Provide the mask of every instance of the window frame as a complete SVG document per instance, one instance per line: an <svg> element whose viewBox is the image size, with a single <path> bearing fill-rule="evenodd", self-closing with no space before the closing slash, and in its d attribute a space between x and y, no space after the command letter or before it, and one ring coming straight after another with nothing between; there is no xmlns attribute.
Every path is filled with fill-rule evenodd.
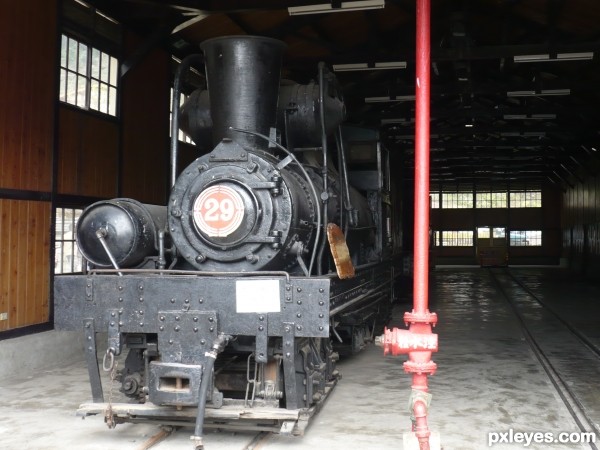
<svg viewBox="0 0 600 450"><path fill-rule="evenodd" d="M509 247L543 247L543 230L509 230ZM513 236L514 233L520 233L519 236Z"/></svg>
<svg viewBox="0 0 600 450"><path fill-rule="evenodd" d="M434 232L434 246L446 248L456 247L467 248L474 247L475 243L474 236L475 238L474 230L440 230Z"/></svg>
<svg viewBox="0 0 600 450"><path fill-rule="evenodd" d="M475 208L480 209L501 209L508 208L508 193L505 191L475 191Z"/></svg>
<svg viewBox="0 0 600 450"><path fill-rule="evenodd" d="M497 190L491 191L438 191L430 191L430 209L495 209L518 208L541 208L543 205L543 193L541 189L520 189L516 190L499 191ZM471 202L467 201L467 207L465 204L466 199L461 199L458 197L466 195L473 195L473 201L472 206L468 206Z"/></svg>
<svg viewBox="0 0 600 450"><path fill-rule="evenodd" d="M118 118L120 114L120 86L119 71L120 63L117 57L65 32L61 32L61 51L59 69L59 83L58 98L60 102L71 105L86 111L97 113L110 117ZM75 56L71 54L71 47L75 52ZM84 87L80 89L80 83L83 83ZM76 87L72 91L73 82Z"/></svg>
<svg viewBox="0 0 600 450"><path fill-rule="evenodd" d="M173 114L172 107L173 109L173 96L174 90L173 86L170 87L169 108L169 137L171 137L172 130ZM179 142L191 145L195 145L195 144L191 137L185 133L179 127L178 134L178 140ZM179 103L180 107L189 99L189 95L183 92L180 92L180 99Z"/></svg>
<svg viewBox="0 0 600 450"><path fill-rule="evenodd" d="M83 212L84 208L75 206L57 206L55 209L55 215L54 252L54 262L53 273L56 275L80 273L84 273L85 265L85 259L79 250L76 240L76 228L77 222ZM72 216L65 222L65 211L70 211ZM67 257L67 263L70 267L65 270L65 257ZM65 223L69 224L69 230L65 229ZM78 262L80 263L79 270L75 270ZM70 237L65 238L66 233L71 233ZM65 253L65 249L69 249L68 253Z"/></svg>
<svg viewBox="0 0 600 450"><path fill-rule="evenodd" d="M541 189L524 189L520 190L509 191L509 208L541 208L543 203L543 198Z"/></svg>
<svg viewBox="0 0 600 450"><path fill-rule="evenodd" d="M446 191L442 191L441 196L440 203L441 209L473 209L474 206L473 201L473 191L458 191L454 192Z"/></svg>

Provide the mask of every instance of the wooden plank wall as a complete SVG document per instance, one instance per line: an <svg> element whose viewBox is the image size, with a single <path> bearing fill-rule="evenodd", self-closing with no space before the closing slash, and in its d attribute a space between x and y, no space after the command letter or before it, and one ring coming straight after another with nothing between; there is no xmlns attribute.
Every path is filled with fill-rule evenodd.
<svg viewBox="0 0 600 450"><path fill-rule="evenodd" d="M121 110L123 135L122 196L131 197L145 203L158 204L166 204L168 178L169 144L169 117L170 55L160 49L154 51L124 76L122 87L123 92ZM133 53L141 41L131 33L126 33L126 48L127 54Z"/></svg>
<svg viewBox="0 0 600 450"><path fill-rule="evenodd" d="M53 119L56 41L56 4L54 0L42 1L10 2L10 7L3 6L0 19L0 187L6 188L41 191L51 191L53 132Z"/></svg>
<svg viewBox="0 0 600 450"><path fill-rule="evenodd" d="M0 196L0 313L8 313L8 320L0 320L0 331L49 322L49 312L51 205L49 201L36 201L32 198L48 198L52 187L52 164L54 125L56 42L57 28L57 0L6 2L0 14L0 189L4 189L5 197ZM8 189L20 194L11 199L5 198Z"/></svg>
<svg viewBox="0 0 600 450"><path fill-rule="evenodd" d="M47 322L49 310L49 266L51 207L49 202L0 199L0 265L2 272L0 279L0 313L8 313L8 320L0 320L0 331Z"/></svg>
<svg viewBox="0 0 600 450"><path fill-rule="evenodd" d="M61 105L59 109L59 137L58 160L57 189L59 194L66 194L112 198L118 196L118 163L119 141L119 127L117 122L94 114L84 113L66 105Z"/></svg>

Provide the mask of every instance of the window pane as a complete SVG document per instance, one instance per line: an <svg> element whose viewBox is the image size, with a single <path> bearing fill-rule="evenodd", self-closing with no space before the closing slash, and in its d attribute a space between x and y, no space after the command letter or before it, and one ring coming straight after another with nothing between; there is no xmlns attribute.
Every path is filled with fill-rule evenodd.
<svg viewBox="0 0 600 450"><path fill-rule="evenodd" d="M109 106L108 113L111 115L116 116L116 104L117 100L116 89L117 88L111 87L109 89Z"/></svg>
<svg viewBox="0 0 600 450"><path fill-rule="evenodd" d="M505 228L503 227L494 227L493 230L493 237L496 238L505 238Z"/></svg>
<svg viewBox="0 0 600 450"><path fill-rule="evenodd" d="M84 108L86 107L86 78L83 76L78 76L77 79L77 106Z"/></svg>
<svg viewBox="0 0 600 450"><path fill-rule="evenodd" d="M489 227L481 227L477 228L477 237L481 239L488 239L490 236L490 232Z"/></svg>
<svg viewBox="0 0 600 450"><path fill-rule="evenodd" d="M63 249L63 272L68 273L73 273L73 263L74 245L74 241L65 241Z"/></svg>
<svg viewBox="0 0 600 450"><path fill-rule="evenodd" d="M78 73L82 75L87 75L87 57L88 49L86 45L79 43L79 54L78 69Z"/></svg>
<svg viewBox="0 0 600 450"><path fill-rule="evenodd" d="M66 68L67 66L67 56L68 38L64 35L62 35L61 42L61 61L60 63L61 67Z"/></svg>
<svg viewBox="0 0 600 450"><path fill-rule="evenodd" d="M61 212L62 211L61 209L57 209L56 219L55 224L55 240L62 240L63 226L63 220Z"/></svg>
<svg viewBox="0 0 600 450"><path fill-rule="evenodd" d="M66 101L71 104L76 104L77 87L76 78L76 73L69 72L67 76L67 83L66 90L67 92Z"/></svg>
<svg viewBox="0 0 600 450"><path fill-rule="evenodd" d="M494 192L496 193L492 193L492 208L506 208L507 206L507 193L505 192Z"/></svg>
<svg viewBox="0 0 600 450"><path fill-rule="evenodd" d="M90 90L90 108L96 110L100 109L99 108L99 94L100 86L98 81L94 80L91 81Z"/></svg>
<svg viewBox="0 0 600 450"><path fill-rule="evenodd" d="M98 110L102 112L107 113L108 111L108 87L105 83L100 83L100 90L99 88L100 95L100 99L99 106Z"/></svg>
<svg viewBox="0 0 600 450"><path fill-rule="evenodd" d="M172 87L170 90L170 97L169 106L170 116L169 127L169 136L171 136L172 117L173 89ZM193 144L193 140L181 130L178 133L178 140L187 143ZM180 98L180 105L183 105L188 98L185 94L181 93Z"/></svg>
<svg viewBox="0 0 600 450"><path fill-rule="evenodd" d="M68 66L67 64L68 69L73 71L77 71L78 51L78 43L74 40L69 38L68 41Z"/></svg>
<svg viewBox="0 0 600 450"><path fill-rule="evenodd" d="M100 80L107 83L109 82L109 63L110 59L109 55L103 52L101 52L101 57L100 76Z"/></svg>
<svg viewBox="0 0 600 450"><path fill-rule="evenodd" d="M59 97L60 101L66 101L66 91L67 73L65 69L61 69L60 74L60 86Z"/></svg>
<svg viewBox="0 0 600 450"><path fill-rule="evenodd" d="M94 48L92 50L91 72L91 76L94 78L99 79L100 69L100 51Z"/></svg>
<svg viewBox="0 0 600 450"><path fill-rule="evenodd" d="M62 242L56 242L55 249L55 274L59 274L63 273L62 268Z"/></svg>
<svg viewBox="0 0 600 450"><path fill-rule="evenodd" d="M110 61L110 78L109 83L113 86L117 86L117 81L119 64L117 59L111 56Z"/></svg>

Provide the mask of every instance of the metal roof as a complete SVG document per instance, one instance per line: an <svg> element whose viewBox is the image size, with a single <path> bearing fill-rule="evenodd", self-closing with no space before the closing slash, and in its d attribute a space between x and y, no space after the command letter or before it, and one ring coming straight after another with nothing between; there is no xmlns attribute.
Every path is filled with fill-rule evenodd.
<svg viewBox="0 0 600 450"><path fill-rule="evenodd" d="M592 0L432 0L431 153L431 182L446 186L456 185L552 182L563 189L588 176L597 175L600 149L598 97L600 92L600 2ZM319 4L336 9L352 2L251 0L247 1L218 0L90 0L89 3L143 36L148 44L165 46L179 58L199 51L198 43L215 36L248 34L273 37L286 42L288 47L284 62L284 76L303 83L315 77L318 62L323 61L335 68L347 102L348 122L377 128L390 149L404 152L410 170L414 145L415 0L385 0L383 8L360 11L291 15L287 8ZM136 63L133 55L128 62L125 54L125 63ZM342 70L348 66L364 70Z"/></svg>

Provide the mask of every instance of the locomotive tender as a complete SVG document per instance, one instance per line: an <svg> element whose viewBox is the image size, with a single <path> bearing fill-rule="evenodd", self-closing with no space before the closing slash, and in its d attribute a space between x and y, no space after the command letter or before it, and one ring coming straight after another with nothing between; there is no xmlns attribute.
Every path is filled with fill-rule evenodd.
<svg viewBox="0 0 600 450"><path fill-rule="evenodd" d="M129 198L97 202L86 209L77 224L77 242L89 266L85 274L57 276L55 280L55 325L58 330L83 330L93 401L80 407L80 415L104 414L110 428L121 422L155 421L166 425L195 425L194 444L201 449L203 426L258 429L296 435L302 434L311 416L318 410L340 376L334 367L339 354L359 351L388 317L398 270L387 155L372 131L367 139L347 136L340 125L346 110L334 76L320 63L318 81L303 85L279 80L284 43L266 37L232 36L212 39L202 44L208 89L194 93L180 111L182 126L200 148L214 145L213 149L195 160L175 179L167 207L143 204ZM101 385L100 364L110 375L108 403ZM366 170L351 171L353 160L370 162ZM128 401L113 402L114 383ZM106 352L98 351L97 337L106 335ZM336 156L328 150L329 141L335 142Z"/></svg>

